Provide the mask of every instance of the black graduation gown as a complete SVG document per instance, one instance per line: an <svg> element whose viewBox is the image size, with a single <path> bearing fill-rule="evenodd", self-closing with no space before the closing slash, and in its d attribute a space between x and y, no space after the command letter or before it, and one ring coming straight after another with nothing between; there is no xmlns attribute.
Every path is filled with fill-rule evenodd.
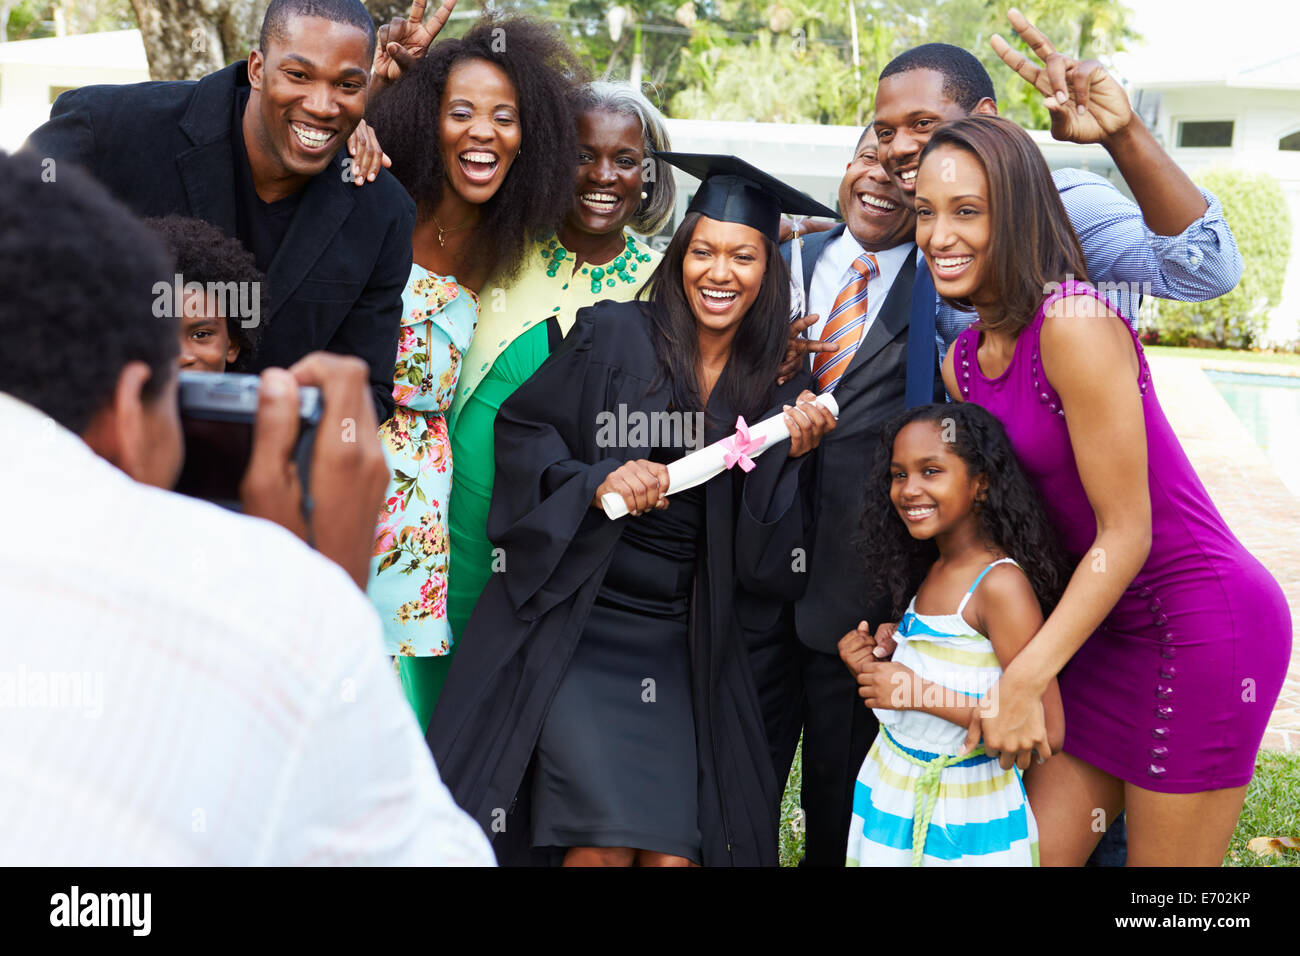
<svg viewBox="0 0 1300 956"><path fill-rule="evenodd" d="M467 625L426 735L442 777L457 801L485 828L503 865L556 863L555 854L531 849L528 774L538 735L583 629L616 544L630 517L611 522L591 501L604 478L626 460L649 457L649 435L644 446L600 447L600 412L664 412L670 392L657 382L647 304L606 302L584 310L562 345L501 407L495 425L496 474L487 530L492 543L504 550L505 571L492 575ZM805 546L809 455L792 460L781 445L760 456L748 475L737 468L705 484L706 526L693 580L689 633L698 763L699 822L704 865L777 865L778 802L784 781L777 782L735 606L736 583L776 600L795 601L804 591L806 577L791 552ZM736 415L714 403L709 411L722 425L705 439L714 440L734 427ZM773 412L790 403L806 383L795 379L777 390Z"/></svg>

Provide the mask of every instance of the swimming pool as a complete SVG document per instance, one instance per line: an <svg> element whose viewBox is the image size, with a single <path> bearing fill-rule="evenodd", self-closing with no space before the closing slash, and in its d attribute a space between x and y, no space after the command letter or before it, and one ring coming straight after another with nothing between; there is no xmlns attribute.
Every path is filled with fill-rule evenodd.
<svg viewBox="0 0 1300 956"><path fill-rule="evenodd" d="M1269 459L1280 478L1293 494L1300 496L1300 378L1265 374L1252 374L1206 369L1205 373Z"/></svg>

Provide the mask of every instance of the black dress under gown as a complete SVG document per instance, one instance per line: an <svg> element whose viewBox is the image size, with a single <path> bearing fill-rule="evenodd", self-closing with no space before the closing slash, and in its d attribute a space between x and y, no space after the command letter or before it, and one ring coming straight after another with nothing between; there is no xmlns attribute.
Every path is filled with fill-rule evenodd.
<svg viewBox="0 0 1300 956"><path fill-rule="evenodd" d="M688 639L688 606L704 513L703 488L697 487L671 496L669 508L631 518L617 545L581 637L542 728L538 742L533 789L533 845L537 847L614 846L651 850L701 861L697 803L698 778ZM665 464L674 456L656 447L650 458Z"/></svg>

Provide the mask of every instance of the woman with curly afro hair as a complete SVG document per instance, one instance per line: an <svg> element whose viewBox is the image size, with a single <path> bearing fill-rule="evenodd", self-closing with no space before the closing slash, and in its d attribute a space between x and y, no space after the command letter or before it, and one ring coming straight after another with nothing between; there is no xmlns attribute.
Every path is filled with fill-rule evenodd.
<svg viewBox="0 0 1300 956"><path fill-rule="evenodd" d="M534 20L487 15L478 20L463 37L441 41L408 63L399 80L374 98L366 117L392 161L391 170L417 203L417 221L412 240L414 262L403 298L402 330L394 375L395 415L379 429L393 471L376 534L368 592L384 621L388 652L397 657L403 686L422 727L426 725L450 664L452 637L447 621L448 509L453 470L447 420L463 361L477 327L480 294L489 276L507 278L517 273L532 240L550 231L570 204L576 148L571 100L574 84L585 78L573 55L553 29ZM386 51L382 42L376 52L375 73L379 74Z"/></svg>

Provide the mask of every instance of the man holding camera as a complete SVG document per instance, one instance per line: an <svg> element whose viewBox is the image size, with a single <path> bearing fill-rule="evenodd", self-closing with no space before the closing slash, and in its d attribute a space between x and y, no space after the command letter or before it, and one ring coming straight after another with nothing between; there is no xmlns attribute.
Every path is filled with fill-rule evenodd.
<svg viewBox="0 0 1300 956"><path fill-rule="evenodd" d="M244 511L280 527L169 492L184 457L177 400L177 318L152 311L153 286L174 268L158 239L89 177L72 168L43 183L41 156L21 153L0 158L0 430L6 439L0 485L0 675L0 750L6 757L0 816L17 824L0 847L0 865L222 865L363 863L492 864L492 851L479 827L453 804L382 654L379 622L363 593L374 518L387 477L364 362L352 357L312 352L289 368L263 371L252 458L240 490ZM303 486L291 459L298 432L298 387L319 387L325 408L311 463L312 519L302 518ZM313 537L321 558L298 538Z"/></svg>

